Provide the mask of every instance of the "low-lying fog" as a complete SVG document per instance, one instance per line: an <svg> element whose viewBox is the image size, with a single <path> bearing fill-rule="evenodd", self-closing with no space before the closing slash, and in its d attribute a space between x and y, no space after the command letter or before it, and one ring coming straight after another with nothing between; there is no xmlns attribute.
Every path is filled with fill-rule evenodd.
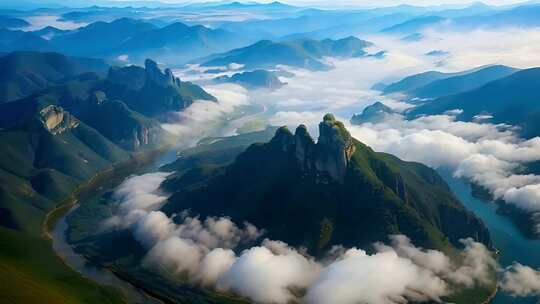
<svg viewBox="0 0 540 304"><path fill-rule="evenodd" d="M409 75L430 70L449 72L461 71L484 65L499 64L522 68L539 66L540 30L527 30L515 28L495 31L479 30L470 33L425 31L423 41L405 42L397 38L381 36L358 37L376 43L370 52L387 51L383 58L360 58L348 60L328 60L335 67L329 71L315 72L287 67L278 67L295 75L280 79L288 85L276 90L248 90L233 84L211 84L201 67L192 66L174 71L181 79L197 81L220 100L219 104L204 102L196 103L163 127L172 133L193 138L208 135L213 125L242 106L263 104L265 110L252 117L267 124L295 126L305 123L313 134L317 134L317 125L323 115L330 112L345 123L354 137L379 151L389 152L406 160L422 162L435 168L450 168L457 177L466 177L490 190L494 196L535 213L540 211L540 176L519 174L521 164L540 159L540 138L526 140L519 138L513 126L491 124L488 119L462 123L454 118L459 109L443 115L427 116L409 120L398 114L389 116L382 123L353 126L347 123L353 114L378 100L401 112L411 106L396 97L382 96L371 87L380 82L389 83ZM410 300L436 300L454 291L451 286L472 286L489 283L488 271L497 270L503 276L499 287L512 294L522 296L540 293L540 272L518 264L502 270L482 245L469 240L464 240L463 265L456 266L441 252L417 248L404 236L394 236L391 245L377 244L377 253L371 254L355 248L334 248L327 259L319 261L277 240L264 240L257 246L240 253L232 251L242 240L264 239L264 232L248 223L239 226L226 218L201 219L189 214L182 215L182 224L175 224L157 209L167 196L156 192L159 183L166 175L161 173L131 178L116 193L122 212L107 222L108 229L123 223L149 251L144 263L149 267L157 267L175 273L189 273L192 282L224 291L231 291L260 302L286 303L293 299L311 303L355 303L362 301L377 303L401 303ZM242 71L242 66L222 67L224 75ZM440 56L429 56L425 53L440 49ZM291 291L296 288L305 291L301 296Z"/></svg>

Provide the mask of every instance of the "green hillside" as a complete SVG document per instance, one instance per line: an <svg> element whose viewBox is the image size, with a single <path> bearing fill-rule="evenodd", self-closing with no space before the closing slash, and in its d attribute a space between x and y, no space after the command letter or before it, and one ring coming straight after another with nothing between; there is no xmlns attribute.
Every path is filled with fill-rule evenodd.
<svg viewBox="0 0 540 304"><path fill-rule="evenodd" d="M521 126L523 136L530 138L540 135L540 95L537 89L540 84L540 68L533 68L520 71L501 79L496 80L476 89L463 93L440 98L427 103L411 110L408 114L411 117L421 114L437 114L454 109L460 109L464 111L457 118L464 120L472 120L476 115L483 114L488 114L493 116L493 121L497 123L506 123Z"/></svg>
<svg viewBox="0 0 540 304"><path fill-rule="evenodd" d="M233 163L224 167L210 158L206 166L202 163L180 176L174 176L166 185L168 190L177 189L162 210L171 214L187 209L202 216L221 214L229 216L237 222L248 221L267 231L267 237L282 240L294 246L304 246L314 253L338 244L346 246L367 246L377 241L386 240L388 235L402 233L412 238L415 243L431 248L447 249L452 244L457 246L460 238L471 236L489 246L490 238L487 230L481 221L465 209L451 192L446 184L435 171L421 164L405 162L391 155L373 152L370 148L351 138L341 123L327 115L321 124L319 141L315 144L304 127L299 127L294 135L285 128L279 129L272 140L265 144L255 144L239 155ZM463 223L456 227L455 222Z"/></svg>
<svg viewBox="0 0 540 304"><path fill-rule="evenodd" d="M336 40L327 39L323 40L317 40L305 39L277 42L267 40L263 40L246 47L233 50L225 53L213 55L205 59L203 65L208 66L219 66L228 65L232 63L243 64L249 69L270 68L280 64L293 66L316 70L327 69L328 67L321 59L326 56L331 57L336 57L347 58L364 56L366 53L364 49L372 45L371 43L354 37L349 37Z"/></svg>
<svg viewBox="0 0 540 304"><path fill-rule="evenodd" d="M0 92L0 103L7 102L22 98L53 85L58 84L71 77L88 72L105 73L109 67L103 60L97 59L68 57L57 53L19 52L13 52L0 58Z"/></svg>

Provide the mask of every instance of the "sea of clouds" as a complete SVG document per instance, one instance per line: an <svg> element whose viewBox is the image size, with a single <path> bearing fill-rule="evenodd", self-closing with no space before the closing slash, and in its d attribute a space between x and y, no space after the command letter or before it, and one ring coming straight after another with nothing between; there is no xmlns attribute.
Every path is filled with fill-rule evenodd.
<svg viewBox="0 0 540 304"><path fill-rule="evenodd" d="M251 299L258 303L288 303L292 301L307 303L403 303L409 301L438 301L458 288L493 285L493 274L500 269L493 256L485 246L470 239L463 240L462 263L456 266L443 252L415 247L405 235L391 236L392 244L374 243L375 251L370 254L361 249L336 246L329 251L326 257L318 260L307 254L303 248L293 248L282 242L264 238L264 232L249 223L236 224L229 217L210 217L202 219L187 212L169 217L158 209L166 202L167 195L159 190L159 184L170 174L159 172L132 177L123 182L114 194L118 210L116 215L103 222L103 229L129 229L137 241L148 250L143 262L144 267L205 287L225 292L232 292ZM519 279L519 274L512 272L508 278L509 286Z"/></svg>
<svg viewBox="0 0 540 304"><path fill-rule="evenodd" d="M262 103L270 109L263 117L269 124L295 126L305 123L313 134L317 134L317 124L325 113L331 112L344 122L353 136L376 150L392 153L405 160L422 162L432 167L451 169L456 177L466 178L489 190L493 196L531 212L532 217L540 211L540 176L523 173L523 165L540 159L540 138L525 140L519 137L515 126L490 123L489 116L470 122L456 121L459 108L444 114L406 120L401 114L391 115L381 122L352 126L347 123L351 116L377 100L401 112L412 106L393 96L382 96L371 88L375 83L396 81L408 75L434 69L449 72L454 72L491 64L502 64L523 68L539 66L540 30L512 29L494 31L478 30L467 33L426 31L421 42L404 42L394 37L381 36L363 37L377 44L371 51L388 50L384 58L358 58L347 60L327 60L335 67L330 71L315 72L289 67L279 67L292 73L294 77L281 77L288 85L275 91L258 90L250 91L234 85L204 85L219 97L220 104L195 104L165 128L179 135L192 134L191 122L200 129L241 105ZM375 253L369 254L359 249L336 249L331 259L318 261L301 251L276 240L264 240L264 233L246 222L240 227L227 218L200 219L187 214L179 215L182 220L176 224L157 209L146 208L134 212L136 219L128 227L149 250L145 263L150 267L156 267L179 274L189 273L194 283L224 291L231 291L260 302L284 303L292 299L313 303L399 303L411 300L436 300L452 291L452 286L470 286L487 283L487 270L496 269L501 274L500 288L516 297L540 294L540 275L538 271L518 263L501 270L482 245L464 239L464 266L452 265L447 257L440 252L414 247L405 236L395 236L391 245L377 244ZM219 240L214 223L226 223L232 238L247 239L260 244L242 252L233 251L238 243L231 241L225 246L216 246L181 233L194 222L204 234ZM444 50L443 56L425 56L432 50ZM186 260L177 256L191 257Z"/></svg>
<svg viewBox="0 0 540 304"><path fill-rule="evenodd" d="M493 286L496 274L500 277L499 287L513 296L527 296L540 294L540 272L517 263L504 269L499 266L492 253L482 244L469 239L462 240L461 263L457 265L441 251L416 247L405 235L392 235L390 244L376 243L372 254L357 248L332 247L323 258L315 259L302 248L293 248L280 241L266 239L263 231L248 222L238 225L227 217L208 217L203 219L185 212L169 217L158 209L167 201L167 195L158 188L170 173L157 172L132 177L123 182L114 193L117 213L103 222L102 230L129 229L137 240L147 251L142 263L147 268L192 284L222 292L231 292L248 298L258 303L333 303L341 304L366 303L399 303L437 301L461 289L482 286Z"/></svg>

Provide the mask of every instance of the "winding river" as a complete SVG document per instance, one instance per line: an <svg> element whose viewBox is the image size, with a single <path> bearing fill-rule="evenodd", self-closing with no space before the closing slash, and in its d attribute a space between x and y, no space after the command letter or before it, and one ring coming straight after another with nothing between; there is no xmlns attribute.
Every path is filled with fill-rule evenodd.
<svg viewBox="0 0 540 304"><path fill-rule="evenodd" d="M499 261L503 267L511 265L514 261L526 265L536 268L540 268L540 240L534 240L526 238L516 226L509 217L497 213L497 206L493 203L485 202L472 196L470 186L465 180L453 178L450 172L440 171L439 173L443 176L453 191L469 210L473 212L483 220L490 232L494 246L500 251ZM499 292L491 304L534 304L538 303L538 299L532 298L514 298Z"/></svg>
<svg viewBox="0 0 540 304"><path fill-rule="evenodd" d="M445 179L453 191L469 210L473 212L482 219L488 227L495 247L500 250L499 261L504 268L516 262L540 269L540 240L532 240L525 237L508 217L498 214L494 203L488 203L475 198L471 195L470 186L466 181L454 178L450 172L440 170L439 172ZM105 285L113 286L121 290L130 303L153 304L161 303L161 301L151 297L132 285L122 280L106 269L99 268L88 264L84 256L77 254L66 240L66 231L68 227L66 219L72 211L76 209L76 204L70 211L59 220L52 234L54 251L64 259L67 264L84 276ZM510 303L523 304L537 304L539 299L529 298L513 298L499 292L492 302L494 304L506 304ZM165 154L139 174L155 171L158 167L175 159L175 149Z"/></svg>
<svg viewBox="0 0 540 304"><path fill-rule="evenodd" d="M59 220L52 233L53 241L53 247L56 252L64 261L69 266L86 277L101 284L115 287L120 290L130 303L151 304L161 304L162 302L151 297L136 288L132 285L120 279L111 272L105 269L90 265L84 257L74 252L73 247L66 241L66 233L68 226L66 219L69 214L79 206L75 205L66 215Z"/></svg>
<svg viewBox="0 0 540 304"><path fill-rule="evenodd" d="M152 297L131 284L121 279L109 270L91 265L84 256L76 253L73 248L67 241L66 234L69 227L67 219L72 212L79 206L79 203L84 204L84 201L80 201L71 208L71 210L62 216L57 222L54 229L51 234L53 244L53 248L58 256L62 258L66 264L84 276L101 284L115 287L121 291L129 303L146 304L160 304L164 302ZM157 171L160 167L176 160L176 153L183 148L187 148L197 140L190 138L183 141L179 140L176 147L163 154L152 162L146 165L143 169L134 171L130 173L124 173L126 178L132 173L141 174L148 173ZM264 115L267 110L266 106L261 106L260 108L254 109L254 113L247 113L239 118L229 121L226 127L216 130L216 136L221 136L232 133L245 122L245 117L254 118L261 115ZM101 191L95 191L96 196L102 195L104 189L100 188ZM89 200L93 198L94 193L89 197L82 198L84 200ZM113 185L105 188L114 189Z"/></svg>

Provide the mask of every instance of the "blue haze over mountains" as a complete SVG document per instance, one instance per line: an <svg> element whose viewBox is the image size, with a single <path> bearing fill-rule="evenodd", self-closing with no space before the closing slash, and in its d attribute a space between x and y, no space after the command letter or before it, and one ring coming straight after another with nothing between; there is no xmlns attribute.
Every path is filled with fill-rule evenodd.
<svg viewBox="0 0 540 304"><path fill-rule="evenodd" d="M540 266L509 249L492 217L504 218L513 224L517 244L540 246L540 59L540 4L536 2L497 6L475 3L455 5L324 8L279 3L233 2L183 3L94 1L44 2L26 0L0 4L0 242L10 250L0 254L0 276L25 288L1 289L18 303L53 300L57 293L76 303L123 303L120 294L87 280L63 263L49 243L58 242L54 220L58 217L65 230L60 232L73 254L130 285L146 298L147 293L165 303L305 303L309 304L350 303L386 304L390 301L471 304L535 303L540 292ZM468 195L494 209L488 214L476 213L456 193L456 185L464 183ZM268 263L253 262L253 256L267 258Z"/></svg>
<svg viewBox="0 0 540 304"><path fill-rule="evenodd" d="M220 53L265 39L277 42L305 38L320 40L328 38L339 39L358 34L386 33L405 37L419 32L430 26L466 31L474 28L511 26L520 27L535 27L540 19L540 6L535 4L507 7L492 7L478 3L462 8L437 9L426 7L401 6L385 8L332 11L291 6L275 2L271 4L217 4L165 5L154 8L143 7L139 8L125 7L111 8L94 6L74 10L67 8L38 9L27 11L7 10L3 20L15 24L5 24L0 34L0 52L22 50L55 51L74 56L94 56L105 57L112 60L126 54L134 63L141 63L147 58L175 64L183 63L215 53ZM40 30L25 32L21 31L26 22L22 16L29 16L46 14L58 16L62 21L80 23L85 26L78 30L62 31L51 27ZM229 15L232 19L228 20L219 14Z"/></svg>

